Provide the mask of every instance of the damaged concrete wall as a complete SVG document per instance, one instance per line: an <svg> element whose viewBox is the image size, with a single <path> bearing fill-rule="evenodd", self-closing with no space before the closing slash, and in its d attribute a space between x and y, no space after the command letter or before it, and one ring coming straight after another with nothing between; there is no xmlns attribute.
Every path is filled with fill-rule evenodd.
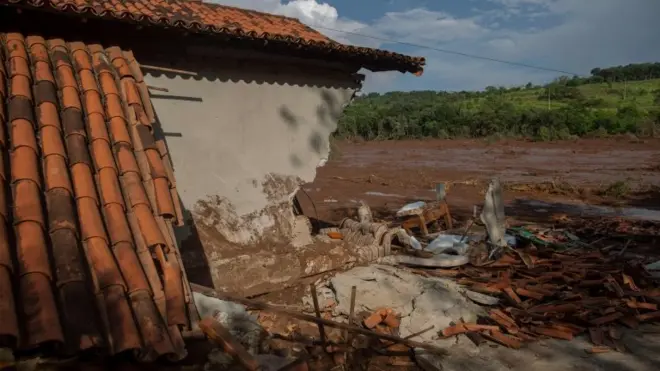
<svg viewBox="0 0 660 371"><path fill-rule="evenodd" d="M151 91L152 101L174 165L179 193L188 221L179 233L180 244L188 262L188 270L192 280L199 275L191 265L200 264L199 270L210 269L210 277L196 279L207 284L218 282L218 275L223 272L222 261L257 247L272 249L272 245L290 245L295 220L290 203L301 184L313 181L318 167L325 163L329 154L329 136L336 128L338 117L361 84L351 71L340 71L311 65L301 66L292 61L282 60L191 57L174 64L169 59L164 67L194 72L197 76L146 70L145 79L149 85L167 89L167 92ZM148 61L153 65L159 61Z"/></svg>

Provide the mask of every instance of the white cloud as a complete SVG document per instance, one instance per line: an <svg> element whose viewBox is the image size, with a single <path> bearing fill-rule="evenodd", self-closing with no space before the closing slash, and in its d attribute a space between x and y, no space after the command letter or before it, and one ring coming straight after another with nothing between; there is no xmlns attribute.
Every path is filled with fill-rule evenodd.
<svg viewBox="0 0 660 371"><path fill-rule="evenodd" d="M477 11L484 1L478 6L470 17L457 17L449 13L421 8L410 9L404 12L386 13L369 24L346 18L332 5L322 0L221 0L216 2L291 16L297 18L337 41L372 47L382 47L383 41L327 30L332 29L351 32L414 44L542 66L584 74L594 67L660 60L660 48L655 47L660 39L660 28L657 24L657 16L660 12L660 0L488 0L491 10ZM403 47L394 43L385 43L386 48L404 50L409 54L425 56L427 61L426 73L420 78L394 73L368 74L365 90L412 89L445 89L456 90L482 88L488 85L508 85L547 81L559 74L446 54L426 48Z"/></svg>
<svg viewBox="0 0 660 371"><path fill-rule="evenodd" d="M336 41L351 44L364 44L364 42L356 42L354 37L345 32L356 32L368 26L360 22L340 17L336 8L325 2L313 0L295 0L284 3L279 0L211 0L210 2L267 12L296 18L325 35ZM373 40L369 43L373 44Z"/></svg>
<svg viewBox="0 0 660 371"><path fill-rule="evenodd" d="M467 40L482 36L486 30L475 22L475 20L467 18L461 19L455 18L448 14L441 12L432 11L422 8L417 8L402 12L389 12L369 27L368 31L374 32L385 35L392 39L403 41L429 43L447 42L460 39Z"/></svg>

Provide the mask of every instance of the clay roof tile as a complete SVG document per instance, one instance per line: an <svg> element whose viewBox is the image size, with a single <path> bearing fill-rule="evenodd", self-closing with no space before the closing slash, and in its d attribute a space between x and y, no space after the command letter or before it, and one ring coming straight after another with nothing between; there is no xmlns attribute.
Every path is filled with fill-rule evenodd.
<svg viewBox="0 0 660 371"><path fill-rule="evenodd" d="M109 120L119 117L120 118L124 118L124 113L122 104L119 96L115 95L108 95L104 98L106 98L106 115Z"/></svg>
<svg viewBox="0 0 660 371"><path fill-rule="evenodd" d="M27 98L31 100L32 96L31 83L29 78L25 76L21 75L16 75L10 78L10 98L19 97L23 97Z"/></svg>
<svg viewBox="0 0 660 371"><path fill-rule="evenodd" d="M47 343L63 343L64 339L59 319L57 308L52 290L52 283L46 275L39 273L30 273L21 277L19 283L19 294L21 298L22 320L26 335L23 341L25 348L34 348Z"/></svg>
<svg viewBox="0 0 660 371"><path fill-rule="evenodd" d="M44 175L46 187L45 191L48 191L59 188L63 189L73 195L73 190L69 176L65 156L53 155L44 158Z"/></svg>
<svg viewBox="0 0 660 371"><path fill-rule="evenodd" d="M80 71L85 70L92 70L92 65L90 61L90 57L87 51L83 49L79 49L72 52L73 59L73 63L76 70Z"/></svg>
<svg viewBox="0 0 660 371"><path fill-rule="evenodd" d="M148 247L160 247L170 254L178 248L169 233L171 225L151 210L167 215L172 213L167 197L169 184L162 163L149 164L149 157L141 151L142 169L137 164L124 112L128 104L125 95L120 95L113 74L118 72L103 53L103 47L57 39L46 42L38 35L25 38L20 34L0 34L0 96L0 172L0 319L0 336L4 344L15 350L56 342L55 353L68 356L82 350L105 347L110 354L131 350L142 360L149 361L166 354L169 359L180 359L186 353L178 326L189 326L186 316L171 317L191 310L188 282L177 266L163 265L166 269L159 272ZM132 55L117 49L109 53L120 69L135 75L140 70ZM145 116L141 104L150 105L149 96L137 88L130 99L138 110L131 114ZM153 138L149 129L144 127L140 144L147 141L152 161L161 161L159 152L152 145ZM141 172L158 174L158 181L148 181L153 201L147 197ZM10 156L11 174L2 166ZM3 192L10 183L13 198ZM8 231L10 218L14 229L13 235ZM177 318L174 323L166 323L165 318ZM102 73L98 80L91 68ZM25 330L19 340L19 327ZM162 288L167 281L167 295ZM12 256L18 257L15 268ZM184 291L172 289L182 285Z"/></svg>
<svg viewBox="0 0 660 371"><path fill-rule="evenodd" d="M49 81L55 84L55 79L53 75L52 71L48 62L37 61L34 67L35 73L34 77L36 81Z"/></svg>
<svg viewBox="0 0 660 371"><path fill-rule="evenodd" d="M17 57L9 59L9 70L10 76L24 76L31 80L31 73L30 68L26 59Z"/></svg>
<svg viewBox="0 0 660 371"><path fill-rule="evenodd" d="M76 109L80 111L82 110L81 103L78 91L76 87L66 86L61 89L61 93L62 105L65 109L72 108Z"/></svg>
<svg viewBox="0 0 660 371"><path fill-rule="evenodd" d="M153 180L154 184L156 201L158 214L164 217L169 218L174 218L176 215L176 213L171 195L169 186L166 178L156 178Z"/></svg>
<svg viewBox="0 0 660 371"><path fill-rule="evenodd" d="M132 153L131 144L131 139L127 128L127 124L125 120L121 117L115 117L109 120L108 127L109 131L112 138L113 144L123 144L127 146L128 150Z"/></svg>
<svg viewBox="0 0 660 371"><path fill-rule="evenodd" d="M107 168L112 169L116 171L115 161L109 144L106 140L100 139L96 139L91 144L91 149L92 157L94 161L97 171Z"/></svg>
<svg viewBox="0 0 660 371"><path fill-rule="evenodd" d="M149 165L150 174L152 178L156 179L157 178L163 178L167 179L167 173L161 157L159 151L151 148L144 151Z"/></svg>
<svg viewBox="0 0 660 371"><path fill-rule="evenodd" d="M75 77L73 68L69 65L63 64L55 69L55 74L57 79L57 83L60 88L72 87L78 89L78 84Z"/></svg>
<svg viewBox="0 0 660 371"><path fill-rule="evenodd" d="M20 180L15 183L13 195L14 203L14 223L17 224L25 222L35 222L39 224L43 227L45 226L41 204L40 190L37 184L34 182L26 180Z"/></svg>
<svg viewBox="0 0 660 371"><path fill-rule="evenodd" d="M37 117L38 125L41 127L51 126L58 129L58 131L61 130L61 126L58 112L57 107L54 103L41 103L37 109Z"/></svg>
<svg viewBox="0 0 660 371"><path fill-rule="evenodd" d="M137 350L141 348L142 343L134 320L134 316L125 293L125 288L122 286L110 286L103 291L106 308L108 315L108 320L112 325L110 328L110 336L112 340L114 353L119 353L131 350Z"/></svg>
<svg viewBox="0 0 660 371"><path fill-rule="evenodd" d="M26 146L22 146L11 152L11 167L12 179L14 182L24 180L28 180L33 182L40 187L41 183L39 172L39 164L38 157L34 150Z"/></svg>
<svg viewBox="0 0 660 371"><path fill-rule="evenodd" d="M106 127L105 118L103 114L89 114L87 117L87 126L89 134L90 141L103 140L110 144L110 140L108 136L108 132Z"/></svg>
<svg viewBox="0 0 660 371"><path fill-rule="evenodd" d="M87 142L86 138L82 135L74 134L68 134L66 140L67 156L71 165L82 163L87 165L91 167L91 162L88 151L87 146Z"/></svg>
<svg viewBox="0 0 660 371"><path fill-rule="evenodd" d="M140 231L145 241L145 243L148 247L161 246L165 246L165 240L157 224L154 216L148 206L144 204L139 204L133 207L133 210L136 216Z"/></svg>
<svg viewBox="0 0 660 371"><path fill-rule="evenodd" d="M54 188L46 192L46 202L48 213L48 231L52 234L62 229L66 229L77 235L77 219L72 196L69 190L62 188ZM53 253L57 253L55 249Z"/></svg>
<svg viewBox="0 0 660 371"><path fill-rule="evenodd" d="M36 153L34 154L38 153L38 149L35 136L33 125L32 123L24 119L18 119L11 122L11 132L12 146L13 150L24 146L30 148Z"/></svg>
<svg viewBox="0 0 660 371"><path fill-rule="evenodd" d="M106 236L103 222L96 202L90 198L86 197L77 199L78 207L78 211L80 220L82 237L85 241L91 238L102 239L106 240Z"/></svg>
<svg viewBox="0 0 660 371"><path fill-rule="evenodd" d="M113 246L121 242L133 243L133 238L127 219L124 208L120 204L114 203L109 203L103 207L106 224L111 243Z"/></svg>
<svg viewBox="0 0 660 371"><path fill-rule="evenodd" d="M15 224L14 228L16 236L18 271L20 276L34 273L38 273L50 279L52 278L49 262L48 254L44 232L42 224L29 220Z"/></svg>
<svg viewBox="0 0 660 371"><path fill-rule="evenodd" d="M104 107L102 102L100 93L96 90L87 90L84 94L84 102L85 110L88 115L97 114L104 114Z"/></svg>
<svg viewBox="0 0 660 371"><path fill-rule="evenodd" d="M129 294L137 291L144 290L151 295L151 290L137 255L134 247L132 243L127 241L119 242L113 247L118 263L127 284ZM125 222L125 214L122 213Z"/></svg>
<svg viewBox="0 0 660 371"><path fill-rule="evenodd" d="M72 229L68 228L60 228L50 233L51 240L53 246L54 266L57 279L56 286L61 286L73 282L78 282L85 283L86 275L84 271L83 258L81 251L81 247L79 243L78 237Z"/></svg>
<svg viewBox="0 0 660 371"><path fill-rule="evenodd" d="M7 224L3 217L0 217L0 268L6 268L13 272L13 266L11 248L9 242L9 236L7 228Z"/></svg>
<svg viewBox="0 0 660 371"><path fill-rule="evenodd" d="M101 196L102 203L104 206L112 204L116 204L124 208L124 199L120 187L115 169L107 167L99 170L98 174L99 180L99 192Z"/></svg>
<svg viewBox="0 0 660 371"><path fill-rule="evenodd" d="M81 92L86 93L89 91L93 91L98 93L99 91L94 74L91 70L81 69L78 75L80 80Z"/></svg>
<svg viewBox="0 0 660 371"><path fill-rule="evenodd" d="M82 163L74 164L70 167L73 186L76 199L86 198L90 198L98 202L94 181L90 167Z"/></svg>
<svg viewBox="0 0 660 371"><path fill-rule="evenodd" d="M18 36L14 37L7 33L6 40L6 47L7 53L6 58L9 59L16 58L20 58L28 60L27 51L24 42L24 38L19 34L13 34Z"/></svg>
<svg viewBox="0 0 660 371"><path fill-rule="evenodd" d="M114 78L113 74L109 72L100 73L98 77L101 88L104 95L115 95L119 96L119 92Z"/></svg>
<svg viewBox="0 0 660 371"><path fill-rule="evenodd" d="M0 333L6 340L7 346L11 347L15 347L19 337L19 324L16 311L16 300L13 293L12 274L8 268L0 265L0 297L4 299L0 303L0 318L3 318L0 322Z"/></svg>
<svg viewBox="0 0 660 371"><path fill-rule="evenodd" d="M140 205L149 205L149 202L142 184L142 180L139 174L135 172L125 172L121 177L122 187L125 191L131 207L134 208Z"/></svg>
<svg viewBox="0 0 660 371"><path fill-rule="evenodd" d="M114 146L117 159L117 163L120 171L120 175L124 175L125 173L130 172L139 173L140 170L136 161L134 153L132 151L131 147L124 142L121 142Z"/></svg>
<svg viewBox="0 0 660 371"><path fill-rule="evenodd" d="M57 104L58 100L57 90L54 83L50 81L44 80L45 81L40 81L35 84L35 104L38 106L45 103Z"/></svg>
<svg viewBox="0 0 660 371"><path fill-rule="evenodd" d="M425 62L423 58L412 57L381 50L342 44L334 41L296 19L216 4L183 0L136 0L93 2L73 0L49 0L43 1L13 0L8 3L15 6L27 6L39 8L50 5L54 10L79 16L112 18L129 23L139 23L143 25L157 25L172 28L183 33L198 33L216 35L241 41L259 41L264 48L277 47L300 53L311 54L317 58L330 57L336 60L353 60L353 64L363 65L374 70L395 70L420 73ZM108 52L116 61L121 52L116 48L109 48ZM61 40L58 45L64 46Z"/></svg>

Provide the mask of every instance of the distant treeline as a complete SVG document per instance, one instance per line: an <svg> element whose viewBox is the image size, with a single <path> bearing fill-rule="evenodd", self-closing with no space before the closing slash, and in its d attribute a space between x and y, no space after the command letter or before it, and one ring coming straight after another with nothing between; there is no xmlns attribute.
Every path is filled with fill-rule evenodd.
<svg viewBox="0 0 660 371"><path fill-rule="evenodd" d="M592 70L592 77L561 77L544 86L534 86L530 83L523 87L488 87L483 91L442 92L430 91L373 93L357 98L345 111L339 122L336 136L342 138L358 138L366 140L377 140L433 137L440 138L470 138L495 136L510 137L526 137L541 140L567 139L588 136L603 136L630 133L642 136L655 136L660 133L660 79L638 83L634 86L621 81L646 80L660 77L660 63L641 64Z"/></svg>
<svg viewBox="0 0 660 371"><path fill-rule="evenodd" d="M633 81L648 80L658 78L660 78L660 63L641 63L639 64L629 64L625 66L620 66L605 68L595 68L591 70L592 78L600 78L604 81L620 82L623 81Z"/></svg>

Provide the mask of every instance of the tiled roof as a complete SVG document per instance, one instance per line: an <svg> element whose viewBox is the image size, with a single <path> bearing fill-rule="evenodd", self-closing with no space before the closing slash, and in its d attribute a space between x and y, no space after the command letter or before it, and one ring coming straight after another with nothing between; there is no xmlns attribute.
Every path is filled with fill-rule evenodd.
<svg viewBox="0 0 660 371"><path fill-rule="evenodd" d="M154 140L152 125L154 114L139 66L130 52L77 42L8 33L0 35L0 162L9 166L0 168L0 340L0 346L21 350L40 348L47 344L59 344L58 353L70 354L97 347L111 354L132 350L143 360L153 360L163 355L176 359L184 357L185 351L180 329L190 327L190 313L196 313L173 234L173 225L182 219L171 165L164 143Z"/></svg>
<svg viewBox="0 0 660 371"><path fill-rule="evenodd" d="M388 69L396 69L421 75L425 62L424 58L408 56L383 50L347 45L335 42L296 19L221 5L188 0L114 0L110 1L92 0L0 0L1 3L52 9L59 11L89 15L178 28L191 32L219 34L244 39L260 39L284 43L295 49L306 48L310 51L333 53L346 57L361 58L369 66L382 66Z"/></svg>

